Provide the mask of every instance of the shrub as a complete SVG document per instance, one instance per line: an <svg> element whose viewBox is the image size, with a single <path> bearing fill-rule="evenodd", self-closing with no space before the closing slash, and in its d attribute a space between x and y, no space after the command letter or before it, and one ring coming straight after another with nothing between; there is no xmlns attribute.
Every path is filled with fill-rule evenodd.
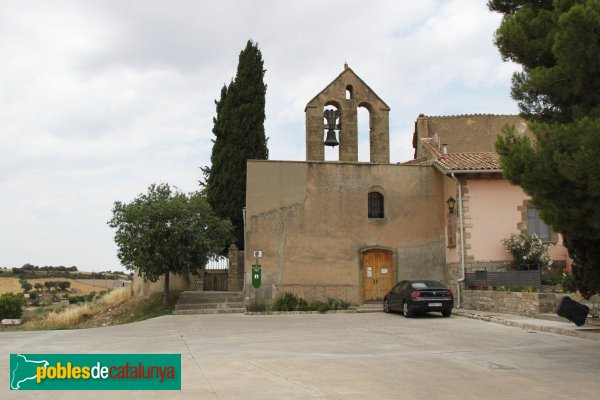
<svg viewBox="0 0 600 400"><path fill-rule="evenodd" d="M515 234L513 233L509 239L503 239L502 242L506 252L511 253L514 259L513 266L517 269L525 269L524 267L536 269L544 269L549 270L552 264L552 259L548 254L548 250L552 245L542 242L540 238L535 234L530 235L524 234Z"/></svg>
<svg viewBox="0 0 600 400"><path fill-rule="evenodd" d="M309 304L310 309L316 311L323 313L332 309L330 306L327 302L323 302L318 300L312 300Z"/></svg>
<svg viewBox="0 0 600 400"><path fill-rule="evenodd" d="M272 307L274 311L294 311L298 304L298 298L295 294L288 292L284 292L277 297L274 301Z"/></svg>
<svg viewBox="0 0 600 400"><path fill-rule="evenodd" d="M330 298L325 302L317 300L311 300L310 303L292 293L284 292L275 299L272 305L273 311L314 311L325 312L331 310L338 310L347 309L351 304L340 299Z"/></svg>
<svg viewBox="0 0 600 400"><path fill-rule="evenodd" d="M345 310L349 308L350 305L351 304L343 300L335 298L328 298L328 303L331 309L336 310Z"/></svg>
<svg viewBox="0 0 600 400"><path fill-rule="evenodd" d="M307 301L302 298L299 298L298 301L296 308L299 311L309 311L311 310L310 306Z"/></svg>
<svg viewBox="0 0 600 400"><path fill-rule="evenodd" d="M561 285L562 287L565 292L576 292L576 289L574 281L574 276L569 273L563 272L562 276Z"/></svg>
<svg viewBox="0 0 600 400"><path fill-rule="evenodd" d="M20 318L23 312L23 307L25 304L24 298L18 295L11 293L8 293L0 295L0 319L16 319Z"/></svg>

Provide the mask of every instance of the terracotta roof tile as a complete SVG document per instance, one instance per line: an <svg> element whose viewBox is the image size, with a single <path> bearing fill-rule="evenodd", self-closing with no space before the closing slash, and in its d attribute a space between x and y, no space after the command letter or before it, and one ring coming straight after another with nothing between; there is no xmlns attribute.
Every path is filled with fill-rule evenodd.
<svg viewBox="0 0 600 400"><path fill-rule="evenodd" d="M448 172L457 171L497 171L502 169L498 153L494 152L466 152L443 154L432 138L423 138L422 143L432 156L433 162L441 169Z"/></svg>
<svg viewBox="0 0 600 400"><path fill-rule="evenodd" d="M434 161L436 163L443 169L448 171L465 170L499 170L502 168L500 162L498 153L494 152L473 152L469 153L465 152L463 153L455 153L443 155Z"/></svg>

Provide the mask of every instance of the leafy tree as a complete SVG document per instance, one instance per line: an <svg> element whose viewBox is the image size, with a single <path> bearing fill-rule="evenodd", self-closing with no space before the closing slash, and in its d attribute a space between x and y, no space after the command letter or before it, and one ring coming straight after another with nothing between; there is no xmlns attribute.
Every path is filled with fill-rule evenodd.
<svg viewBox="0 0 600 400"><path fill-rule="evenodd" d="M57 284L58 288L62 291L64 291L71 287L71 282L69 281L59 281L61 282L57 282Z"/></svg>
<svg viewBox="0 0 600 400"><path fill-rule="evenodd" d="M47 281L43 283L45 284L44 285L47 289L49 292L52 288L56 288L56 282L52 281Z"/></svg>
<svg viewBox="0 0 600 400"><path fill-rule="evenodd" d="M242 209L245 205L246 187L246 163L248 159L268 159L267 141L264 128L266 86L263 79L265 73L262 56L257 44L249 40L244 50L240 52L236 77L229 85L223 86L219 100L215 101L216 107L216 116L213 120L213 132L215 136L210 167L203 167L204 179L202 183L207 200L218 215L223 218L227 218L234 224L234 237L239 248L244 249L244 239Z"/></svg>
<svg viewBox="0 0 600 400"><path fill-rule="evenodd" d="M21 282L21 288L22 288L24 292L29 292L33 287L33 285L26 281L22 281L24 282Z"/></svg>
<svg viewBox="0 0 600 400"><path fill-rule="evenodd" d="M216 216L203 196L199 193L186 194L171 189L168 184L152 184L146 193L141 194L129 204L114 202L112 219L108 222L109 226L116 229L115 240L118 247L118 257L127 269L135 270L144 278L154 281L164 275L164 294L163 301L167 304L169 297L169 273L180 274L195 273L205 265L209 257L218 253L231 237L231 223Z"/></svg>
<svg viewBox="0 0 600 400"><path fill-rule="evenodd" d="M29 263L26 263L20 268L24 271L30 271L34 270L35 266Z"/></svg>
<svg viewBox="0 0 600 400"><path fill-rule="evenodd" d="M0 319L16 319L21 317L22 313L22 309L25 305L25 301L23 297L12 293L6 293L1 295L0 296Z"/></svg>
<svg viewBox="0 0 600 400"><path fill-rule="evenodd" d="M498 138L497 145L505 175L514 183L520 185L533 199L544 221L562 234L573 261L573 274L576 287L586 299L600 291L600 183L600 76L600 0L493 0L488 2L489 9L504 14L502 24L497 31L495 41L504 59L521 64L523 69L513 75L512 96L518 103L522 115L531 122L530 126L535 134L535 142L514 132L513 128L505 128L505 135Z"/></svg>
<svg viewBox="0 0 600 400"><path fill-rule="evenodd" d="M34 287L37 291L41 291L43 289L44 285L38 282L37 281L34 285Z"/></svg>

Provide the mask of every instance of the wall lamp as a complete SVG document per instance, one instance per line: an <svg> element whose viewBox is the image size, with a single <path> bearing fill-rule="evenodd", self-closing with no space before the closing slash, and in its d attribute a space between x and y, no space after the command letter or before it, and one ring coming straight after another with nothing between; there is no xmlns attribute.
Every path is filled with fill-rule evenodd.
<svg viewBox="0 0 600 400"><path fill-rule="evenodd" d="M447 202L450 215L451 214L453 214L455 208L456 202L456 201L451 195L446 202Z"/></svg>

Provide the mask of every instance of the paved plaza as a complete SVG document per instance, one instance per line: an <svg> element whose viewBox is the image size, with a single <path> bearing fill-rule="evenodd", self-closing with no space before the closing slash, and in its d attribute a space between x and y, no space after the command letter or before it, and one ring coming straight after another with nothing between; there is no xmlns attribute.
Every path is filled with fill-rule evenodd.
<svg viewBox="0 0 600 400"><path fill-rule="evenodd" d="M241 314L213 315L166 316L132 324L94 329L63 331L0 332L0 398L7 399L284 399L523 399L579 399L596 398L600 392L600 342L591 340L523 329L456 316L445 318L434 315L408 319L396 314L370 313L366 314L331 314L250 316ZM174 392L79 392L9 391L9 353L160 353L182 354L182 390Z"/></svg>

